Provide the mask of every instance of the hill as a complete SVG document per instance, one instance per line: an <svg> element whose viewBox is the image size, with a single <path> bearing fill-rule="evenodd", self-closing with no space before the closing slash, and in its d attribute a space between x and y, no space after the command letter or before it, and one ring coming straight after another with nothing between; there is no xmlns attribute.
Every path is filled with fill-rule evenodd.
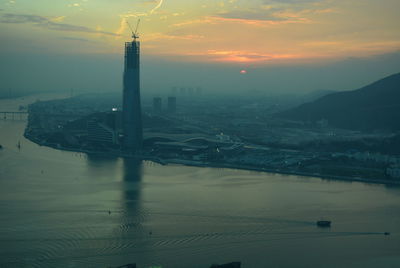
<svg viewBox="0 0 400 268"><path fill-rule="evenodd" d="M400 73L385 78L357 90L341 92L329 94L309 103L304 104L292 109L276 114L277 117L282 118L299 121L315 122L323 119L327 120L330 126L347 129L362 130L390 130L395 131L400 130Z"/></svg>

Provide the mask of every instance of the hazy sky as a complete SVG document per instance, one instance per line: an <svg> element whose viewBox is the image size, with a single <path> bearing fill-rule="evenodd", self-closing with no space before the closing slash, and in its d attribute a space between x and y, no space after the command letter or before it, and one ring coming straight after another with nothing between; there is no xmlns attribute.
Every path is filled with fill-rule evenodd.
<svg viewBox="0 0 400 268"><path fill-rule="evenodd" d="M137 19L141 18L140 32L144 62L144 83L155 87L190 84L209 87L238 87L237 83L223 85L225 80L241 79L240 89L245 90L248 83L259 89L281 90L349 89L388 74L400 71L400 64L396 63L400 49L400 0L216 0L9 0L0 0L1 68L2 87L29 87L28 81L35 87L87 87L93 89L99 86L114 88L120 86L121 58L124 41L131 40L127 20L135 27ZM347 76L351 66L355 67L353 80ZM33 69L42 82L35 81L35 76L26 72ZM65 79L57 71L60 67L69 78ZM240 74L240 69L249 69L247 74ZM44 82L45 76L58 78ZM319 74L309 81L314 71ZM94 70L103 72L100 76ZM63 83L57 85L54 80Z"/></svg>

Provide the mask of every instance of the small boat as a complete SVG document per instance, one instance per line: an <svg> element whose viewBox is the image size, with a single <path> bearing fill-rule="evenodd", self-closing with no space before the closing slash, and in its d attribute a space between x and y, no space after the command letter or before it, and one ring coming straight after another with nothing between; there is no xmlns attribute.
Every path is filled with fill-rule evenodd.
<svg viewBox="0 0 400 268"><path fill-rule="evenodd" d="M116 267L117 268L136 268L136 264L134 263L130 264L128 264Z"/></svg>
<svg viewBox="0 0 400 268"><path fill-rule="evenodd" d="M316 222L316 223L318 227L330 227L331 225L331 221L324 220L320 220Z"/></svg>
<svg viewBox="0 0 400 268"><path fill-rule="evenodd" d="M228 263L220 265L218 264L214 264L209 268L240 268L241 266L241 262L231 262L233 263Z"/></svg>
<svg viewBox="0 0 400 268"><path fill-rule="evenodd" d="M3 147L0 143L0 149L3 149Z"/></svg>
<svg viewBox="0 0 400 268"><path fill-rule="evenodd" d="M390 232L384 232L384 235L390 235Z"/></svg>

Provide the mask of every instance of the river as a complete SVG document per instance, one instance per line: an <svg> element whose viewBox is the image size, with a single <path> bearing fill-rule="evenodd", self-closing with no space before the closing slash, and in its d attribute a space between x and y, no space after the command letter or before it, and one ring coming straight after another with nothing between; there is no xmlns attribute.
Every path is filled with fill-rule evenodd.
<svg viewBox="0 0 400 268"><path fill-rule="evenodd" d="M22 137L26 121L0 120L0 144L4 147L0 153L0 267L112 267L135 262L139 268L152 266L165 267L197 267L206 268L215 263L242 261L242 268L255 267L400 267L400 188L376 184L340 181L230 169L190 167L177 165L162 166L151 162L142 162L113 157L99 157L78 153L62 151L34 144ZM13 100L0 100L0 110L17 109L20 104L27 103L33 99L26 98ZM321 218L332 220L332 227L327 229L317 227L315 222ZM21 148L16 146L20 140Z"/></svg>

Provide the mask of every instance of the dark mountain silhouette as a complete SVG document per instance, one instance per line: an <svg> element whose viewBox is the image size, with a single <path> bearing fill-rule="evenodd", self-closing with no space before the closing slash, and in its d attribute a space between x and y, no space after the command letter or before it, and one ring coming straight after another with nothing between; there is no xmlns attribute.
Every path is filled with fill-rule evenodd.
<svg viewBox="0 0 400 268"><path fill-rule="evenodd" d="M341 128L359 130L400 130L400 73L390 76L357 90L329 94L314 101L286 111L276 114L277 117L293 120L315 122L325 118L331 126Z"/></svg>
<svg viewBox="0 0 400 268"><path fill-rule="evenodd" d="M329 90L316 90L302 96L303 103L310 102L314 101L327 95L334 93L338 92L337 91Z"/></svg>

